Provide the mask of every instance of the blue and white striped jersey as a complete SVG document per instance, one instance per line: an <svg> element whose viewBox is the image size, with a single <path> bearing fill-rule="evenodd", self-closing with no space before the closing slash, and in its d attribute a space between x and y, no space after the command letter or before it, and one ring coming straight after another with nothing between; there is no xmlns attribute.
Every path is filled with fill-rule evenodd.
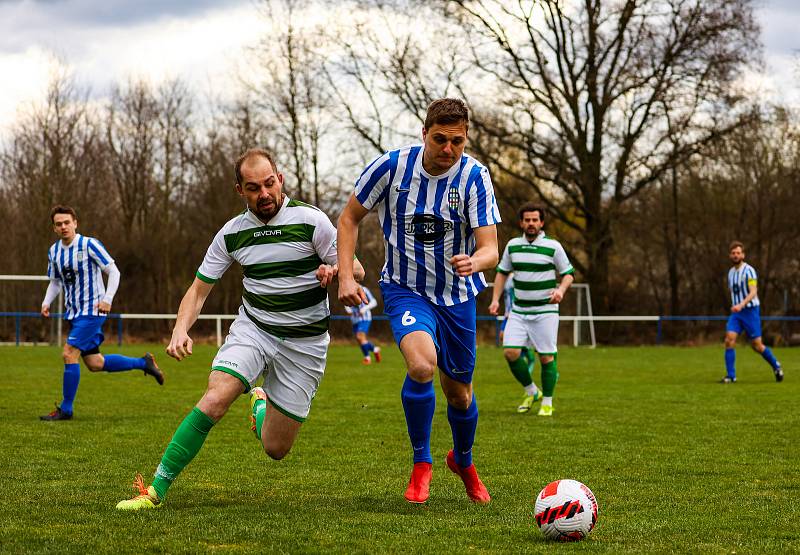
<svg viewBox="0 0 800 555"><path fill-rule="evenodd" d="M513 272L507 276L508 278L504 286L503 296L504 302L504 315L508 317L512 309L513 302L514 298L514 291Z"/></svg>
<svg viewBox="0 0 800 555"><path fill-rule="evenodd" d="M94 238L77 234L69 246L65 246L60 239L52 245L48 252L48 277L58 280L62 283L65 302L65 319L70 320L79 316L100 315L96 306L105 296L105 286L102 276L102 271L114 262L112 258L100 241Z"/></svg>
<svg viewBox="0 0 800 555"><path fill-rule="evenodd" d="M473 229L501 222L488 169L469 155L464 155L446 174L430 176L422 166L423 144L405 147L385 153L367 166L355 184L355 198L368 210L377 209L386 244L384 266L380 275L383 282L393 282L406 287L438 305L452 306L470 300L487 286L482 272L464 278L457 276L449 262L450 258L458 254L472 254L476 247Z"/></svg>
<svg viewBox="0 0 800 555"><path fill-rule="evenodd" d="M377 307L377 301L374 296L368 288L364 286L361 286L367 298L367 302L363 302L359 305L354 307L345 306L345 309L350 316L351 322L354 324L364 321L371 321L372 319L371 308Z"/></svg>
<svg viewBox="0 0 800 555"><path fill-rule="evenodd" d="M732 305L738 304L746 298L750 291L751 286L755 286L757 282L757 274L755 269L744 261L740 266L731 268L728 273L728 286L731 293ZM760 305L760 302L757 295L748 302L745 308L752 308Z"/></svg>

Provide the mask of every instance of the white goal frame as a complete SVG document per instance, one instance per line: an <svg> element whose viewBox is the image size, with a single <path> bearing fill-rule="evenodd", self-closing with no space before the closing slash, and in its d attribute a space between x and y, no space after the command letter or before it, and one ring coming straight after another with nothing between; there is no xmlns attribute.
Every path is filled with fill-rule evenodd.
<svg viewBox="0 0 800 555"><path fill-rule="evenodd" d="M577 316L573 321L573 346L578 346L580 341L581 327L583 321L584 321L582 312L584 299L586 307L590 334L590 348L596 348L596 339L593 310L591 298L590 287L588 283L573 283L569 289L576 289L577 298L576 299L576 310ZM584 291L583 301L580 291Z"/></svg>

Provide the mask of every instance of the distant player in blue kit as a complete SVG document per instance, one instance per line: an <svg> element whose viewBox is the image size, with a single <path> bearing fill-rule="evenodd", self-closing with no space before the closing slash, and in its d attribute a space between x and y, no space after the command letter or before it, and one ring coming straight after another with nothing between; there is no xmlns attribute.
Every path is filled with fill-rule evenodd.
<svg viewBox="0 0 800 555"><path fill-rule="evenodd" d="M367 299L353 276L353 260L359 224L370 210L376 209L385 240L385 260L380 281L384 305L396 341L406 361L407 373L401 393L414 464L405 498L412 503L423 503L428 499L432 470L430 439L435 400L433 381L438 366L441 387L447 399L447 413L454 445L445 458L447 467L461 478L471 501L486 505L491 499L472 462L472 451L478 419L478 409L472 385L476 348L476 296L487 286L481 271L494 267L498 260L496 225L500 220L488 169L465 152L469 120L467 106L459 99L439 99L429 105L422 131L423 143L387 152L365 167L338 222L339 298L346 306L357 306Z"/></svg>
<svg viewBox="0 0 800 555"><path fill-rule="evenodd" d="M117 372L139 369L154 377L159 384L163 384L164 377L151 354L147 352L141 359L119 355L102 355L98 350L104 339L102 329L119 284L120 273L105 247L98 240L77 233L77 220L75 212L71 207L59 205L51 209L51 219L55 233L61 238L49 248L47 276L51 279L41 307L42 316L49 317L51 303L63 288L65 303L65 318L71 325L62 353L64 368L61 403L49 414L40 416L41 420L51 421L70 420L73 416L73 406L80 379L80 357L92 372ZM108 286L104 285L101 273L108 274Z"/></svg>
<svg viewBox="0 0 800 555"><path fill-rule="evenodd" d="M729 248L729 256L734 265L728 272L728 286L731 293L732 301L731 313L727 321L725 341L725 355L726 375L720 382L727 384L736 382L735 360L735 347L738 335L742 332L746 333L753 349L758 353L768 362L772 369L777 382L782 382L784 374L779 363L775 358L770 349L763 344L760 319L760 302L757 295L757 275L755 269L744 261L745 256L744 245L738 241L733 241Z"/></svg>
<svg viewBox="0 0 800 555"><path fill-rule="evenodd" d="M355 307L345 306L345 309L350 316L353 328L353 332L360 346L363 355L362 364L371 364L371 354L374 354L376 362L381 362L381 352L379 347L370 342L367 335L371 326L372 320L371 310L377 306L377 300L367 287L362 286L367 301Z"/></svg>

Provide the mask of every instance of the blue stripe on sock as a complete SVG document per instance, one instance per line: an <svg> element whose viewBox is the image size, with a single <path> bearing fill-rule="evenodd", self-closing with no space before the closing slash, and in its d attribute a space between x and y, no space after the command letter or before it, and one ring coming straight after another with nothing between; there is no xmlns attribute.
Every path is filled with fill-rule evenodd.
<svg viewBox="0 0 800 555"><path fill-rule="evenodd" d="M62 388L63 398L60 407L63 412L73 414L73 404L76 397L78 387L80 379L80 365L77 363L64 365L64 371Z"/></svg>
<svg viewBox="0 0 800 555"><path fill-rule="evenodd" d="M765 346L765 350L760 355L769 363L773 370L777 370L779 366L778 362L769 348Z"/></svg>
<svg viewBox="0 0 800 555"><path fill-rule="evenodd" d="M103 370L107 372L113 372L128 371L134 369L145 369L145 358L137 358L114 354L104 355L104 363Z"/></svg>
<svg viewBox="0 0 800 555"><path fill-rule="evenodd" d="M736 375L735 368L735 349L725 349L725 361L727 376L732 379L735 379Z"/></svg>
<svg viewBox="0 0 800 555"><path fill-rule="evenodd" d="M472 401L469 407L464 410L456 408L448 404L447 413L452 432L454 448L454 458L456 463L463 468L470 466L472 463L472 449L474 442L478 419L478 409L476 400L473 393Z"/></svg>
<svg viewBox="0 0 800 555"><path fill-rule="evenodd" d="M435 394L433 382L419 383L406 376L401 393L401 397L406 419L408 434L413 448L414 462L433 462L430 450L430 439L433 415L435 408Z"/></svg>

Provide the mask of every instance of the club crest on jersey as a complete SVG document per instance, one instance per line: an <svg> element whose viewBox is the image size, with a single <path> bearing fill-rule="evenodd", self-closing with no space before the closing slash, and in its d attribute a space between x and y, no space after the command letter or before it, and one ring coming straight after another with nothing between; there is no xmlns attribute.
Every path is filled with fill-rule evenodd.
<svg viewBox="0 0 800 555"><path fill-rule="evenodd" d="M448 194L448 205L451 210L456 210L460 207L461 201L459 191L457 187L450 187Z"/></svg>
<svg viewBox="0 0 800 555"><path fill-rule="evenodd" d="M84 252L82 251L78 251L76 257L77 261L80 262L84 260Z"/></svg>

